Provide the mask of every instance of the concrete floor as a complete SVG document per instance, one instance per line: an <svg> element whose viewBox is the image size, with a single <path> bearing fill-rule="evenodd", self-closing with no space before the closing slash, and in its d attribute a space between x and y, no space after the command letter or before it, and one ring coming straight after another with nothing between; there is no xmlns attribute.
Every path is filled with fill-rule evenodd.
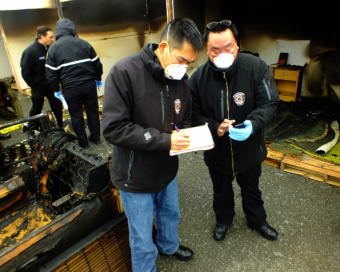
<svg viewBox="0 0 340 272"><path fill-rule="evenodd" d="M202 153L182 155L180 159L179 183L182 218L180 229L181 243L193 249L195 253L194 259L188 263L178 261L172 258L159 257L159 271L164 272L179 271L184 272L188 271L217 272L274 271L309 272L323 271L332 272L340 271L340 188L335 187L315 181L268 166L264 165L261 180L261 188L268 216L268 220L280 233L278 241L268 241L261 237L258 233L247 228L245 219L241 204L241 198L239 188L235 181L236 214L233 224L225 240L217 243L212 237L212 232L215 222L212 206L212 187L208 172L202 158Z"/></svg>
<svg viewBox="0 0 340 272"><path fill-rule="evenodd" d="M179 229L182 244L192 248L195 253L194 259L189 262L180 262L173 258L159 257L158 262L159 272L226 272L288 272L335 272L340 271L340 188L315 181L268 166L264 166L261 178L261 187L269 222L280 232L279 241L267 241L254 231L247 228L241 205L240 189L235 183L236 213L233 225L225 240L221 242L213 241L212 232L215 222L212 206L212 187L208 172L202 158L202 152L180 155L179 182L182 219ZM111 152L111 147L103 141L99 146L91 145L88 151L96 153L105 157ZM21 96L24 107L24 113L26 116L30 105L30 100ZM44 109L49 109L46 101Z"/></svg>

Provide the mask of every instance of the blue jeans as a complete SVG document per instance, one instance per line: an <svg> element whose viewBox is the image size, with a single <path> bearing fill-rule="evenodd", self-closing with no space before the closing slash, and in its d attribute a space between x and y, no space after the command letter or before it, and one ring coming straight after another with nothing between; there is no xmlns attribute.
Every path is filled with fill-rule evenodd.
<svg viewBox="0 0 340 272"><path fill-rule="evenodd" d="M128 220L129 232L129 239L131 251L132 268L133 272L153 272L157 271L156 264L156 260L158 255L158 251L165 254L172 254L176 252L179 246L178 226L180 219L180 214L178 196L178 187L176 177L162 192L156 193L133 193L120 190L120 195L122 200L125 213ZM156 245L153 240L152 233L154 218L157 228Z"/></svg>

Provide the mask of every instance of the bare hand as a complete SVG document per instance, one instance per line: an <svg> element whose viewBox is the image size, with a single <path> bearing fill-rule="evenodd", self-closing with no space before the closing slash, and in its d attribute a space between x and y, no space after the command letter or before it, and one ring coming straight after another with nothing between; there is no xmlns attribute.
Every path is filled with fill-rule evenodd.
<svg viewBox="0 0 340 272"><path fill-rule="evenodd" d="M230 127L232 127L232 124L235 123L235 120L232 120L224 119L222 123L219 126L217 130L217 134L220 138L221 137L227 132Z"/></svg>
<svg viewBox="0 0 340 272"><path fill-rule="evenodd" d="M178 132L176 131L171 134L171 150L180 150L188 147L190 143L190 139L189 135L188 135L183 132Z"/></svg>

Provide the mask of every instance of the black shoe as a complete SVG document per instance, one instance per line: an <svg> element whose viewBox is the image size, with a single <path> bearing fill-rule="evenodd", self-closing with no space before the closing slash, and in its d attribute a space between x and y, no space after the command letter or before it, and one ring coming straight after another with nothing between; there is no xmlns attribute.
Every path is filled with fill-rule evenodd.
<svg viewBox="0 0 340 272"><path fill-rule="evenodd" d="M28 133L36 129L37 129L37 128L36 124L31 122L32 123L30 123L27 125L23 125L22 127L22 131L23 133L27 133L28 131Z"/></svg>
<svg viewBox="0 0 340 272"><path fill-rule="evenodd" d="M213 233L213 237L216 241L220 241L224 240L225 236L226 236L228 229L228 225L226 224L217 223L214 229Z"/></svg>
<svg viewBox="0 0 340 272"><path fill-rule="evenodd" d="M0 133L0 140L6 140L10 138L11 138L11 134L7 133Z"/></svg>
<svg viewBox="0 0 340 272"><path fill-rule="evenodd" d="M272 240L277 240L278 236L278 232L266 222L264 222L261 226L257 226L252 224L248 222L248 227L251 229L255 230L262 235L262 236L268 240L274 241Z"/></svg>
<svg viewBox="0 0 340 272"><path fill-rule="evenodd" d="M168 254L164 254L160 252L160 255L167 256L173 256L177 258L178 260L183 261L187 261L191 260L194 254L192 250L184 246L180 245L177 251L173 254L169 255Z"/></svg>
<svg viewBox="0 0 340 272"><path fill-rule="evenodd" d="M28 125L23 125L22 128L22 132L25 133L29 130Z"/></svg>
<svg viewBox="0 0 340 272"><path fill-rule="evenodd" d="M80 146L85 149L89 147L89 146L88 142L80 142L79 140L79 146Z"/></svg>
<svg viewBox="0 0 340 272"><path fill-rule="evenodd" d="M93 139L89 138L89 141L97 145L100 144L101 140L100 142L100 139Z"/></svg>

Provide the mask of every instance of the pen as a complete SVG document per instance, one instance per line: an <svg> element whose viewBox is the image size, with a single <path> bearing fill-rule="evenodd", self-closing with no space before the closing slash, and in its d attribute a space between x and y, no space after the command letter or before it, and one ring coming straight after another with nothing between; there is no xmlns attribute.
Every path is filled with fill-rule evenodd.
<svg viewBox="0 0 340 272"><path fill-rule="evenodd" d="M174 129L178 132L180 132L180 129L173 123L172 123L174 127Z"/></svg>

